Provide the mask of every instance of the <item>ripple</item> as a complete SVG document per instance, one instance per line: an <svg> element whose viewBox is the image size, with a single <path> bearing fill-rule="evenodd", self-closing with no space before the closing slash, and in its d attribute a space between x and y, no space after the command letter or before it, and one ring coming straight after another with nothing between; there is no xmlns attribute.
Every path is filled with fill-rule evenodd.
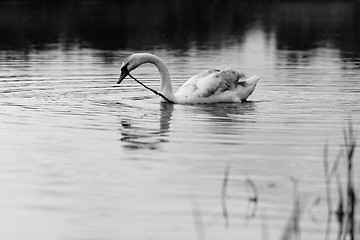
<svg viewBox="0 0 360 240"><path fill-rule="evenodd" d="M37 217L48 214L49 218L59 217L60 226L67 228L74 222L104 227L120 223L127 223L130 228L156 228L157 223L166 228L193 229L192 196L197 196L204 218L223 222L220 196L225 166L231 166L229 182L229 209L231 224L245 224L248 197L245 179L250 175L261 193L261 215L265 205L275 231L281 232L293 202L291 177L298 179L303 194L311 200L322 196L323 176L317 173L323 172L322 156L324 143L327 138L331 146L329 156L336 156L339 145L343 143L342 128L351 114L355 129L360 128L358 103L360 87L357 77L360 73L357 68L344 69L337 53L320 50L312 55L312 65L301 62L288 63L287 57L292 52L278 51L257 41L264 41L263 35L256 31L249 34L254 41L244 39L244 45L226 45L222 49L192 50L180 58L170 51L159 51L169 64L175 89L181 85L188 77L210 66L223 67L234 64L250 74L261 72L263 77L249 101L236 104L176 105L161 103L160 99L128 78L120 85L116 84L120 62L106 63L99 60L91 49L84 52L78 49L32 53L28 61L22 61L14 57L0 62L3 70L0 74L1 89L0 114L1 185L0 194L9 197L0 201L0 210L5 211L3 206ZM159 77L155 68L148 66L137 70L136 75L152 88L159 89ZM320 219L327 215L320 207ZM257 232L259 227L252 225ZM320 231L320 224L315 229Z"/></svg>

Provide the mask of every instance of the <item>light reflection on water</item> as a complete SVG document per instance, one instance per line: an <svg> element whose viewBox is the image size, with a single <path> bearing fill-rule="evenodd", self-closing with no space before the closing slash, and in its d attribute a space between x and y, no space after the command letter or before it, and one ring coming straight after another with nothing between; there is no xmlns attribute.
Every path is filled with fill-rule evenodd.
<svg viewBox="0 0 360 240"><path fill-rule="evenodd" d="M173 79L174 88L178 88L187 78L208 67L234 67L249 74L262 74L262 78L250 100L241 104L173 105L164 103L130 79L126 79L120 86L116 85L120 64L130 51L69 47L64 50L62 45L52 45L51 49L30 52L25 58L17 51L2 51L0 57L1 104L0 137L1 166L0 171L0 221L5 228L0 234L5 239L147 239L199 239L198 234L204 231L206 239L234 239L244 235L249 239L260 239L267 225L271 239L279 239L292 209L292 178L297 179L302 203L307 204L302 221L301 234L304 239L317 239L324 236L326 210L322 155L325 140L330 143L329 155L334 159L343 140L342 129L348 119L352 117L355 130L359 128L359 57L344 57L344 51L333 47L320 46L309 49L279 48L280 37L256 23L244 31L240 42L217 40L217 48L206 42L201 46L188 46L186 50L151 50L166 61ZM154 89L158 87L158 74L153 66L145 65L132 73ZM221 190L226 166L230 166L227 203L228 219L225 218L221 200ZM260 195L254 218L249 215L253 204L249 199L253 194L246 181L251 177ZM203 222L203 229L193 221L200 217ZM322 201L317 205L312 204L319 196Z"/></svg>

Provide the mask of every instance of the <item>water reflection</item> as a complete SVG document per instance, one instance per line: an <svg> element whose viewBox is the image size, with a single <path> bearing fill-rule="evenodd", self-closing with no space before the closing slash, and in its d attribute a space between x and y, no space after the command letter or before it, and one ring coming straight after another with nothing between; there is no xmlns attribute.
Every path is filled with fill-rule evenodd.
<svg viewBox="0 0 360 240"><path fill-rule="evenodd" d="M292 2L279 4L276 26L277 44L279 49L306 50L310 50L319 47L330 47L339 46L343 44L353 37L351 35L356 33L358 28L357 13L358 9L357 8L358 5L350 2L305 2Z"/></svg>
<svg viewBox="0 0 360 240"><path fill-rule="evenodd" d="M242 128L246 128L246 125L239 129L239 123L254 123L254 120L245 116L253 114L256 108L256 102L247 101L240 104L228 103L179 106L176 110L176 114L180 115L184 118L183 125L195 125L196 132L204 132L204 134L214 133L219 137L229 135L233 135L240 136ZM169 136L171 121L174 111L174 104L161 102L159 111L148 113L136 118L131 118L123 114L120 121L121 125L120 130L122 136L120 140L125 143L123 146L128 149L158 149L161 144L169 142ZM198 127L197 122L202 123ZM231 144L239 144L236 141Z"/></svg>
<svg viewBox="0 0 360 240"><path fill-rule="evenodd" d="M271 23L275 32L277 44L277 48L281 50L292 50L301 51L300 55L290 52L288 58L290 62L313 58L315 52L311 50L318 48L337 48L341 51L341 55L346 62L348 58L358 58L360 55L360 47L358 43L360 39L360 4L350 1L334 1L330 2L316 1L298 2L288 2L277 5L276 16L271 19L274 23Z"/></svg>
<svg viewBox="0 0 360 240"><path fill-rule="evenodd" d="M338 142L343 142L341 127L345 119L352 115L356 124L359 117L359 71L358 30L359 6L353 2L314 3L293 1L285 3L230 1L189 2L185 1L129 1L120 3L113 1L12 1L0 1L0 80L2 84L1 143L1 196L10 196L1 198L2 223L10 226L2 239L18 239L19 228L32 239L44 239L43 230L59 226L58 238L145 239L194 238L194 229L189 196L198 195L204 217L223 215L229 226L229 231L225 232L215 224L210 229L213 239L238 239L241 235L248 239L262 239L258 235L248 236L262 231L259 223L265 211L272 234L280 236L292 204L289 176L298 177L304 195L324 198L323 173L322 151L326 135L336 152ZM264 76L251 99L257 100L238 104L186 105L159 104L159 99L130 80L120 87L114 87L119 71L119 64L130 51L139 51L144 49L153 51L167 61L176 89L190 76L208 67L236 66L248 73L260 73ZM302 232L304 239L318 239L323 237L326 204L323 200L314 211L318 219L316 224L304 213ZM159 75L152 66L138 69L137 76L157 89ZM259 199L256 205L250 183L242 178L247 175L251 176L259 192ZM220 201L222 179L229 179L226 192ZM65 178L69 180L63 184L47 184ZM44 183L52 189L51 193L42 191ZM231 166L231 173L224 174L224 166ZM72 231L75 221L79 230ZM243 228L243 221L250 223Z"/></svg>
<svg viewBox="0 0 360 240"><path fill-rule="evenodd" d="M241 44L248 31L253 28L262 29L268 42L275 35L277 49L298 50L306 51L321 47L337 48L341 50L341 56L346 59L360 57L360 24L359 3L355 1L331 1L330 3L321 1L294 1L283 3L263 1L250 2L229 0L225 1L158 1L93 1L89 2L67 1L4 1L0 1L0 49L22 50L27 55L31 49L41 50L60 46L64 50L76 46L110 50L121 49L150 49L163 48L178 49L186 51L195 46L200 49L209 48L220 48L225 44L234 43ZM104 58L111 59L112 52L106 52ZM307 56L311 58L311 51Z"/></svg>
<svg viewBox="0 0 360 240"><path fill-rule="evenodd" d="M168 143L167 134L170 128L170 122L174 108L174 105L169 103L160 103L160 124L158 128L150 127L154 124L146 124L142 125L137 122L146 121L140 118L135 120L123 118L121 122L122 127L120 129L122 138L120 140L126 143L123 147L130 149L137 149L142 148L153 149L157 149L161 143ZM151 123L157 122L156 117L151 117Z"/></svg>
<svg viewBox="0 0 360 240"><path fill-rule="evenodd" d="M193 106L198 110L202 109L201 110L209 115L207 118L212 121L221 122L228 122L235 121L235 119L231 116L236 116L238 117L244 115L249 114L255 110L255 102L251 101L245 101L240 104L238 103L211 104L209 105Z"/></svg>

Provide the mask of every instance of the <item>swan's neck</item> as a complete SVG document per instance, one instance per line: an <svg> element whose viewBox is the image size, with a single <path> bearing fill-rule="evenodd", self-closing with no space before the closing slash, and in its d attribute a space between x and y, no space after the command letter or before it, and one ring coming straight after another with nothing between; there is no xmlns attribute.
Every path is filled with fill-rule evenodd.
<svg viewBox="0 0 360 240"><path fill-rule="evenodd" d="M146 62L154 64L157 68L160 74L161 79L160 82L160 92L165 95L165 96L171 100L175 99L174 98L170 76L170 74L164 62L158 57L154 55L150 54L146 54L145 56L144 54L144 63L146 63Z"/></svg>

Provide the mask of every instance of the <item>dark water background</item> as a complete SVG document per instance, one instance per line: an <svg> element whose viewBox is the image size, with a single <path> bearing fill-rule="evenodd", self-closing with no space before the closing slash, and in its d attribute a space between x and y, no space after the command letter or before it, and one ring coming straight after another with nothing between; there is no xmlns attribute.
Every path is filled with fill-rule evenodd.
<svg viewBox="0 0 360 240"><path fill-rule="evenodd" d="M358 57L360 32L359 21L359 5L354 1L290 1L286 2L246 1L166 1L156 0L153 1L1 1L1 49L8 50L27 51L33 49L39 50L48 49L53 45L61 44L63 48L67 49L75 46L106 50L121 50L125 49L142 50L161 48L172 49L184 51L188 50L194 45L199 48L221 48L222 44L242 43L246 31L257 23L260 27L268 40L275 34L277 49L282 49L308 51L321 47L326 47L339 49L343 57Z"/></svg>
<svg viewBox="0 0 360 240"><path fill-rule="evenodd" d="M325 235L328 216L324 178L323 155L325 142L329 143L329 159L332 164L344 141L343 129L351 118L356 135L360 128L360 4L356 1L144 1L0 1L0 219L2 239L237 239L288 239L283 237L294 204L293 189L296 181L301 207L301 239L322 239ZM261 74L262 79L248 102L238 104L180 105L162 104L157 97L127 78L119 87L116 83L123 59L133 52L151 52L157 54L168 64L175 90L189 77L207 68L233 67L250 75ZM145 65L134 71L134 75L152 87L157 89L159 75L152 66ZM358 158L356 152L354 160L356 191L359 192ZM229 172L226 199L222 198L222 189L226 168ZM336 239L338 225L334 216L329 239ZM258 195L258 202L251 201L253 193L250 182L254 182ZM334 206L338 199L335 179L332 185ZM345 185L345 165L341 163L338 170Z"/></svg>

